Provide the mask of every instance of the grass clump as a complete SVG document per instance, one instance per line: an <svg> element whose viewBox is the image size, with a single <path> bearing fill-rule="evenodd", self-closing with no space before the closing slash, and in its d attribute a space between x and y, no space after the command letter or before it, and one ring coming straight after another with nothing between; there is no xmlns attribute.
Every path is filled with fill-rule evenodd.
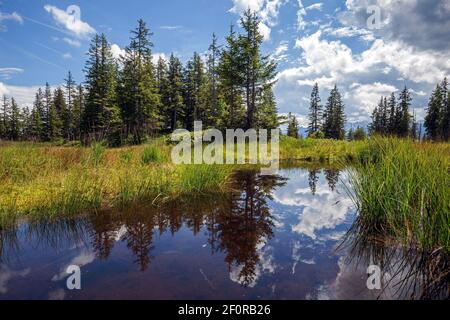
<svg viewBox="0 0 450 320"><path fill-rule="evenodd" d="M157 146L153 145L148 145L150 146L145 147L142 153L141 158L142 163L145 165L153 163L162 163L167 162L167 160L161 152L159 148Z"/></svg>
<svg viewBox="0 0 450 320"><path fill-rule="evenodd" d="M369 141L366 149L359 154L359 163L355 166L351 175L352 197L360 213L359 222L376 235L384 236L388 235L400 240L405 244L412 245L421 249L428 250L440 249L450 251L450 175L448 146L444 144L416 143L409 140L404 140L384 138L376 138Z"/></svg>

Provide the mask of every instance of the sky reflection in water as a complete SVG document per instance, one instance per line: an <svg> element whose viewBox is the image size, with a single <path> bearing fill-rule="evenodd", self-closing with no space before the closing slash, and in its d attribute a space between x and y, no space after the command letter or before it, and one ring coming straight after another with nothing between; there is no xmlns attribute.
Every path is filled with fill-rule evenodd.
<svg viewBox="0 0 450 320"><path fill-rule="evenodd" d="M279 176L258 176L256 171L240 171L235 174L235 191L219 196L199 196L170 203L158 208L134 208L124 212L103 212L93 215L50 222L23 223L14 230L0 232L0 299L119 299L355 299L395 298L392 292L376 290L370 291L366 287L368 259L350 260L347 249L335 251L355 220L355 211L341 184L346 181L347 171L293 168L281 170ZM82 290L70 291L66 289L66 267L73 264L81 267Z"/></svg>

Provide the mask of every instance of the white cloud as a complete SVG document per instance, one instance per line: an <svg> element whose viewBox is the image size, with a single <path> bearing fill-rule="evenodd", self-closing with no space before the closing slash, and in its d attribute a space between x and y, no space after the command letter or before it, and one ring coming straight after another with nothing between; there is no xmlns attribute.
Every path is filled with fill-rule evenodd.
<svg viewBox="0 0 450 320"><path fill-rule="evenodd" d="M166 54L162 53L153 53L152 56L152 60L153 64L155 64L156 65L160 57L161 58L165 60L168 61L168 58Z"/></svg>
<svg viewBox="0 0 450 320"><path fill-rule="evenodd" d="M0 29L1 31L4 27L2 26L2 22L5 21L13 21L18 23L23 24L23 18L17 12L9 13L2 13L0 10Z"/></svg>
<svg viewBox="0 0 450 320"><path fill-rule="evenodd" d="M95 33L97 31L86 22L82 21L80 15L77 11L80 8L76 6L69 6L67 11L62 10L56 7L56 6L46 5L44 7L45 10L50 13L57 24L63 27L72 33L76 36L80 38L85 38ZM70 11L75 10L72 12Z"/></svg>
<svg viewBox="0 0 450 320"><path fill-rule="evenodd" d="M0 79L4 80L8 80L11 79L13 75L19 74L24 72L24 70L20 68L13 68L9 67L11 68L0 68Z"/></svg>
<svg viewBox="0 0 450 320"><path fill-rule="evenodd" d="M287 60L287 59L289 55L285 52L287 52L289 48L288 43L287 41L282 41L275 50L272 55L272 58L276 61L280 61Z"/></svg>
<svg viewBox="0 0 450 320"><path fill-rule="evenodd" d="M170 31L182 29L182 26L176 25L174 26L169 25L165 26L160 26L159 28L164 30L168 30Z"/></svg>
<svg viewBox="0 0 450 320"><path fill-rule="evenodd" d="M120 46L116 44L112 44L111 46L111 50L112 54L115 59L119 59L120 57L125 55L126 52L125 49L120 48Z"/></svg>
<svg viewBox="0 0 450 320"><path fill-rule="evenodd" d="M306 27L307 25L307 21L306 23L305 18L307 14L307 12L302 2L302 0L298 0L298 8L299 6L297 13L297 30L300 31L304 30Z"/></svg>
<svg viewBox="0 0 450 320"><path fill-rule="evenodd" d="M322 3L318 2L320 3L315 3L305 8L305 10L321 10L323 6L323 3Z"/></svg>
<svg viewBox="0 0 450 320"><path fill-rule="evenodd" d="M39 86L18 86L8 85L0 82L0 96L5 95L8 97L14 97L14 98L20 107L32 107L34 100L36 92L39 88ZM52 89L56 88L56 86L52 86Z"/></svg>
<svg viewBox="0 0 450 320"><path fill-rule="evenodd" d="M378 104L381 96L388 96L392 93L398 90L393 86L388 84L384 84L379 82L374 82L376 83L360 85L362 84L355 84L351 86L352 89L350 93L351 99L354 105L358 107L361 114L365 114L370 115L373 111L374 107Z"/></svg>
<svg viewBox="0 0 450 320"><path fill-rule="evenodd" d="M265 41L270 40L271 31L272 27L276 26L278 22L277 20L278 18L280 7L288 1L286 0L233 0L233 7L228 11L237 14L241 14L248 9L257 12L261 20L259 27L260 31L263 36Z"/></svg>
<svg viewBox="0 0 450 320"><path fill-rule="evenodd" d="M365 122L370 120L370 113L379 101L381 95L387 95L406 84L413 92L417 92L413 102L413 108L426 106L426 92L430 92L431 87L450 73L450 53L433 50L423 50L400 41L389 41L381 39L375 39L363 52L356 53L348 46L338 39L332 40L330 36L341 36L355 34L366 34L362 29L343 28L334 30L325 28L296 40L295 46L300 52L300 58L294 66L281 71L278 76L275 92L281 113L286 113L293 110L307 116L308 103L301 98L309 97L312 85L317 82L321 90L322 103L326 100L327 91L337 84L343 95L349 122ZM351 87L355 83L360 85ZM424 112L418 110L419 115Z"/></svg>
<svg viewBox="0 0 450 320"><path fill-rule="evenodd" d="M71 46L75 47L79 47L81 46L81 42L77 40L68 38L66 37L65 36L62 40Z"/></svg>
<svg viewBox="0 0 450 320"><path fill-rule="evenodd" d="M73 56L69 53L64 53L62 56L63 59L71 59L72 57Z"/></svg>

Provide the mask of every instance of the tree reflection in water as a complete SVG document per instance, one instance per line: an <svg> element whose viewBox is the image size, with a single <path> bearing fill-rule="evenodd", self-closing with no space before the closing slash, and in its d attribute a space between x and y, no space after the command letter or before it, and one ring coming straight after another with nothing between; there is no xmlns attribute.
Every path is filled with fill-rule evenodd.
<svg viewBox="0 0 450 320"><path fill-rule="evenodd" d="M234 173L231 191L225 194L200 195L181 198L157 207L134 207L120 211L105 211L87 215L82 217L40 221L26 225L26 238L31 240L36 244L57 249L65 244L73 243L90 247L98 259L103 260L108 259L117 241L123 241L135 257L134 263L144 272L151 264L151 252L154 248L153 242L154 232L174 234L184 226L190 229L195 236L203 227L208 234L208 242L213 254L219 251L225 253L225 261L229 268L242 267L239 277L241 283L246 286L254 280L256 266L259 260L258 245L272 237L273 219L266 200L271 199L274 188L283 185L287 179L277 176L260 176L257 171L244 170ZM2 259L20 249L16 240L17 230L0 231L0 254Z"/></svg>

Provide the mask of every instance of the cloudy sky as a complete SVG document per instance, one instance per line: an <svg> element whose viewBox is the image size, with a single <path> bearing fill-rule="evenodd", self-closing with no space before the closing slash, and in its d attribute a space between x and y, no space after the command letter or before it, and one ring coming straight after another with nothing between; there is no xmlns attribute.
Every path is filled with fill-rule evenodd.
<svg viewBox="0 0 450 320"><path fill-rule="evenodd" d="M275 90L280 113L292 112L298 115L302 125L306 123L310 93L313 83L319 82L321 98L325 101L331 88L337 84L343 95L349 122L357 124L367 122L371 112L381 96L400 91L405 85L412 89L414 107L419 119L423 117L429 94L438 81L450 74L450 0L212 0L135 0L121 1L99 0L94 1L0 0L0 94L14 95L21 104L30 104L35 90L47 81L54 86L61 84L68 70L72 71L78 81L83 79L83 67L90 38L97 32L104 32L112 44L113 52L118 55L128 42L129 30L134 27L138 18L144 18L154 33L154 54L166 56L173 52L185 61L195 51L204 53L208 47L212 32L216 33L223 42L231 23L237 23L239 14L247 8L256 9L262 20L260 28L265 38L263 50L279 62L278 81ZM379 11L380 20L374 19Z"/></svg>

